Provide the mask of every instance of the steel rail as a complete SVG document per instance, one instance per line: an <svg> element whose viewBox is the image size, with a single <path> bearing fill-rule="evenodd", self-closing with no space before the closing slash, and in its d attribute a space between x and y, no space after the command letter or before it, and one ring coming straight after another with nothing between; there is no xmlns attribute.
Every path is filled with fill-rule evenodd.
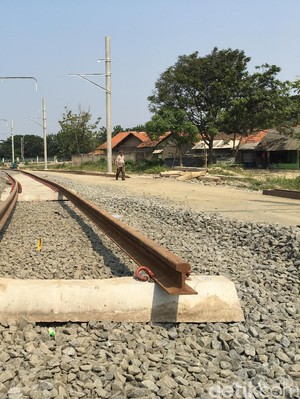
<svg viewBox="0 0 300 399"><path fill-rule="evenodd" d="M22 188L20 184L11 176L7 173L5 172L9 181L11 184L11 190L9 195L4 202L0 202L0 232L8 219L12 213L15 207L18 197L18 193L22 193Z"/></svg>
<svg viewBox="0 0 300 399"><path fill-rule="evenodd" d="M263 190L263 195L268 195L281 197L285 198L296 199L300 199L300 191L289 190L279 189L274 189L272 190Z"/></svg>
<svg viewBox="0 0 300 399"><path fill-rule="evenodd" d="M168 293L172 295L197 294L196 291L186 284L186 282L191 270L190 264L168 250L162 247L141 233L131 228L123 222L118 220L86 199L58 184L54 182L24 171L21 172L45 184L61 194L69 200L93 222L140 266L144 266L151 270L152 273L151 278L158 284Z"/></svg>

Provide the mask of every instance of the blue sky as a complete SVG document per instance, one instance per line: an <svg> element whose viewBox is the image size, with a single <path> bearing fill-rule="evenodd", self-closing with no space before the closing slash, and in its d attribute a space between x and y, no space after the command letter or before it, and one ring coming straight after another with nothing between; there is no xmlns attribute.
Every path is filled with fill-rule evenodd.
<svg viewBox="0 0 300 399"><path fill-rule="evenodd" d="M27 118L31 118L42 124L42 97L45 98L47 109L47 133L57 133L59 129L58 120L62 118L65 105L75 113L80 107L86 111L90 111L94 119L102 117L101 125L105 126L105 91L77 77L69 77L70 73L105 73L105 65L97 60L105 57L105 36L111 37L112 100L112 125L128 128L144 123L150 119L147 97L152 93L156 81L163 72L177 61L178 56L198 51L200 56L208 55L215 46L221 49L229 48L244 50L246 55L250 57L249 70L264 63L275 64L283 69L279 77L283 80L295 80L300 74L300 29L299 24L300 0L101 0L0 0L0 45L1 53L0 76L34 76L38 81L38 92L32 80L7 80L0 82L0 119L14 120L14 134L36 134L42 136L42 128ZM4 121L0 121L0 139L5 139L10 132ZM95 77L95 82L105 86L105 77Z"/></svg>

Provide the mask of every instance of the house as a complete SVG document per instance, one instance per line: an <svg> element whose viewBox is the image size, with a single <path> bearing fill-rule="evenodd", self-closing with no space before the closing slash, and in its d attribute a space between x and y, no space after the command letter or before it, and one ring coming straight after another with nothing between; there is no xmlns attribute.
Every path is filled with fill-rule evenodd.
<svg viewBox="0 0 300 399"><path fill-rule="evenodd" d="M274 129L268 129L256 133L242 139L239 147L238 156L238 162L243 164L248 167L287 169L300 169L300 140L279 132Z"/></svg>
<svg viewBox="0 0 300 399"><path fill-rule="evenodd" d="M112 138L112 153L113 157L116 156L119 151L122 150L126 156L126 159L130 159L135 161L143 159L152 160L171 158L173 159L176 154L176 145L171 141L172 136L172 132L167 132L155 140L151 140L146 132L120 132ZM97 147L93 154L102 153L106 154L107 146L107 142Z"/></svg>
<svg viewBox="0 0 300 399"><path fill-rule="evenodd" d="M111 144L113 157L115 157L120 150L121 150L126 154L126 158L129 159L136 160L136 149L138 145L144 142L148 142L150 140L146 132L139 132L132 131L128 132L121 132L114 136L112 138ZM95 153L103 150L106 155L107 147L107 141L96 148Z"/></svg>
<svg viewBox="0 0 300 399"><path fill-rule="evenodd" d="M162 135L156 140L151 140L146 132L140 132L131 131L127 132L121 132L112 137L111 145L112 147L112 156L114 160L121 149L125 155L127 160L131 160L135 161L143 159L154 160L162 159L170 163L170 162L174 163L174 158L178 156L175 144L172 139L173 132L167 132ZM107 141L99 146L93 151L88 154L72 155L72 164L78 166L90 161L96 161L102 158L106 158L107 148Z"/></svg>
<svg viewBox="0 0 300 399"><path fill-rule="evenodd" d="M216 163L225 161L230 160L234 160L236 151L238 147L240 140L240 136L233 137L233 135L228 135L221 133L217 135L213 141L213 158ZM202 139L194 145L191 149L190 156L193 156L202 159L207 155L204 154L208 151L208 147Z"/></svg>
<svg viewBox="0 0 300 399"><path fill-rule="evenodd" d="M264 165L264 156L255 152L256 148L260 142L267 134L267 130L263 130L258 132L257 132L241 139L238 149L237 158L237 163L243 164L246 167L258 167L258 165Z"/></svg>
<svg viewBox="0 0 300 399"><path fill-rule="evenodd" d="M137 146L136 153L136 159L147 159L152 160L165 159L170 157L174 157L176 150L176 146L172 142L171 137L172 139L172 132L166 132L165 134L161 135L158 139L154 140L149 139L149 140L142 143Z"/></svg>

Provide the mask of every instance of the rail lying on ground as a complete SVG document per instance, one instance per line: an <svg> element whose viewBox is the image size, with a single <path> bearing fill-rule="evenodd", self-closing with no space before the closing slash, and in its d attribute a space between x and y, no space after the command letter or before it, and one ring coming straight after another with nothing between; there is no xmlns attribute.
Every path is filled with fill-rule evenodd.
<svg viewBox="0 0 300 399"><path fill-rule="evenodd" d="M151 278L156 282L168 293L173 295L194 294L198 294L195 290L186 284L186 280L191 270L189 263L159 245L139 232L136 231L124 223L116 219L89 201L60 185L56 183L27 172L21 172L45 184L56 191L60 193L69 200L93 222L140 266L150 269L151 273Z"/></svg>
<svg viewBox="0 0 300 399"><path fill-rule="evenodd" d="M263 194L266 195L276 196L281 197L293 199L300 199L300 191L287 190L279 189L275 189L273 190L263 190Z"/></svg>

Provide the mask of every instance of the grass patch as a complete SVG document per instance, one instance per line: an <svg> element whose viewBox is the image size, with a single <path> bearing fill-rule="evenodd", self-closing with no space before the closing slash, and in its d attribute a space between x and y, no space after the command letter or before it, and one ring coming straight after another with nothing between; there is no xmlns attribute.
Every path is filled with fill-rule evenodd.
<svg viewBox="0 0 300 399"><path fill-rule="evenodd" d="M128 160L125 167L127 172L130 173L143 174L160 174L158 173L165 171L170 169L166 168L162 162L158 160L153 161L149 160L142 160L136 161Z"/></svg>
<svg viewBox="0 0 300 399"><path fill-rule="evenodd" d="M249 188L255 190L261 190L282 189L300 191L300 176L296 176L298 177L288 179L283 177L268 177L264 180L259 180L254 178L250 178L249 181L250 185Z"/></svg>

